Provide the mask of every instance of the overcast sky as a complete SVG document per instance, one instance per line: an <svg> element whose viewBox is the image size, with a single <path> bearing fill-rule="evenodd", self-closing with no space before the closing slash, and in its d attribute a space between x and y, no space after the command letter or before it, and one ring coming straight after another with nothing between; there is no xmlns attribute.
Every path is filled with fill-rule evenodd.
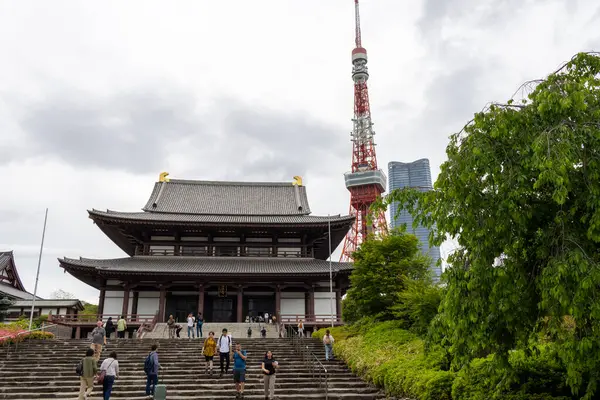
<svg viewBox="0 0 600 400"><path fill-rule="evenodd" d="M144 205L161 170L170 172L172 178L219 180L292 180L293 175L303 175L314 214L348 213L349 196L342 175L350 168L351 146L349 139L353 106L350 54L354 44L353 0L128 1L54 1L0 0L0 175L3 181L0 203L0 250L14 250L20 275L27 289L33 291L45 206L50 209L38 294L48 297L55 288L70 291L83 300L97 302L97 291L69 276L58 267L57 257L119 257L124 255L87 217L86 208L137 211ZM389 161L409 162L423 157L430 158L434 180L444 159L448 138L488 102L506 100L524 80L542 77L579 51L600 50L600 4L595 0L362 0L363 44L369 52L371 110L375 124L379 166L385 170Z"/></svg>

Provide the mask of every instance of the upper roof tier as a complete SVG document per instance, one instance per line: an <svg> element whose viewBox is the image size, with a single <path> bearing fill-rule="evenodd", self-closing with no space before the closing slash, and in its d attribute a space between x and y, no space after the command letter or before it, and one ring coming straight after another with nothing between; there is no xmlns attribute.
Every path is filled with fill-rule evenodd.
<svg viewBox="0 0 600 400"><path fill-rule="evenodd" d="M311 214L305 187L291 183L277 182L235 182L213 181L181 180L172 180L163 182L157 182L151 195L143 210L152 213L167 213L205 215L247 215L292 216Z"/></svg>

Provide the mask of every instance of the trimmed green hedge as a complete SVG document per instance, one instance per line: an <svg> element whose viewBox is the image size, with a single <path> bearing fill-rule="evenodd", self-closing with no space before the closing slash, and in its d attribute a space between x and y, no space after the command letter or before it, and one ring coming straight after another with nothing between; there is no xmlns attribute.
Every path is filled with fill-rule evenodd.
<svg viewBox="0 0 600 400"><path fill-rule="evenodd" d="M389 395L401 397L408 397L419 400L474 400L491 399L514 400L569 400L579 398L570 394L570 389L565 383L565 371L555 360L550 348L543 349L535 355L526 355L521 351L513 352L509 360L512 367L511 379L505 379L498 373L492 356L487 358L474 360L468 368L464 368L458 373L444 370L448 363L446 352L439 348L430 349L426 354L423 340L416 335L403 329L401 321L391 321L379 323L369 321L357 325L329 328L335 340L334 354L345 361L354 373L386 390ZM322 340L326 329L321 329L312 335Z"/></svg>
<svg viewBox="0 0 600 400"><path fill-rule="evenodd" d="M345 360L354 373L379 386L384 387L387 393L398 396L408 396L421 400L450 400L455 373L441 370L438 366L443 364L441 352L432 352L426 356L424 350L424 341L414 334L402 329L402 321L389 321L381 323L339 327L331 329L331 333L335 339L334 350L335 355ZM326 329L322 329L312 335L322 339Z"/></svg>

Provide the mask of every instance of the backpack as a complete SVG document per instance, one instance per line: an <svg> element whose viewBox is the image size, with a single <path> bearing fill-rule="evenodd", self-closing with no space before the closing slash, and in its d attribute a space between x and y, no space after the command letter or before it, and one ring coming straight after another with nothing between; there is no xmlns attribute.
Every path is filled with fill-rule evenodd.
<svg viewBox="0 0 600 400"><path fill-rule="evenodd" d="M83 363L83 359L76 364L76 366L75 371L78 376L82 377L84 372Z"/></svg>
<svg viewBox="0 0 600 400"><path fill-rule="evenodd" d="M152 351L146 358L144 364L144 371L146 375L148 375L152 373L154 369L154 360L152 356Z"/></svg>
<svg viewBox="0 0 600 400"><path fill-rule="evenodd" d="M324 341L324 343L328 345L331 344L331 336L327 336L326 334Z"/></svg>
<svg viewBox="0 0 600 400"><path fill-rule="evenodd" d="M224 336L225 335L221 335L221 336L218 341L217 345L219 348L219 352L220 350L221 344L221 340ZM225 336L226 337L227 337L229 346L231 349L231 338L229 335Z"/></svg>

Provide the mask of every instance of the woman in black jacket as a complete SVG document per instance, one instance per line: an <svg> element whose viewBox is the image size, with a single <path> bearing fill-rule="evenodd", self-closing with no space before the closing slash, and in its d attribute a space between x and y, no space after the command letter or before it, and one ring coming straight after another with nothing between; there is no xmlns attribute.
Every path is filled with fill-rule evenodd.
<svg viewBox="0 0 600 400"><path fill-rule="evenodd" d="M113 320L112 322L112 317L109 317L105 325L105 328L106 338L110 338L111 333L115 331Z"/></svg>

